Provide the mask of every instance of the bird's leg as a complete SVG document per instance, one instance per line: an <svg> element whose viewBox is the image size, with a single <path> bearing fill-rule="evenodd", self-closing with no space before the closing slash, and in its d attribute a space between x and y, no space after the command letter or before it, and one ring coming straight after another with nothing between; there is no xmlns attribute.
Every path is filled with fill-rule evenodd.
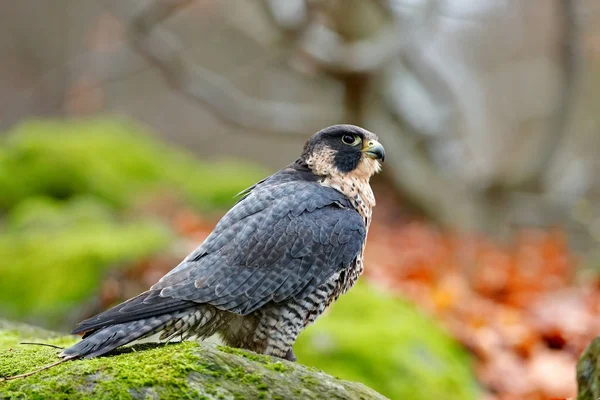
<svg viewBox="0 0 600 400"><path fill-rule="evenodd" d="M292 348L290 348L286 354L284 358L285 359L289 361L293 362L297 361L297 358L294 353Z"/></svg>
<svg viewBox="0 0 600 400"><path fill-rule="evenodd" d="M305 319L303 314L303 310L296 304L289 303L285 305L272 306L260 311L260 317L253 336L253 343L257 345L258 352L268 355L291 361L297 361L293 352L292 347L298 335L303 328ZM295 310L300 309L300 312Z"/></svg>

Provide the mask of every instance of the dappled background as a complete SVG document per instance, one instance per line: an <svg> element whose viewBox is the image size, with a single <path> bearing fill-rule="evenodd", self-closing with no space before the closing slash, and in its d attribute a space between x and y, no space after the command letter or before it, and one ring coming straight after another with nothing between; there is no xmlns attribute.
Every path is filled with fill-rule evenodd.
<svg viewBox="0 0 600 400"><path fill-rule="evenodd" d="M308 135L334 123L356 123L378 134L387 151L384 171L373 183L378 203L369 236L366 271L361 283L301 336L295 348L299 361L343 378L361 381L393 399L534 399L575 396L575 363L582 350L600 331L600 8L595 0L284 0L159 0L149 1L88 0L0 1L0 316L67 331L78 321L146 289L203 240L223 213L233 204L235 194L295 159Z"/></svg>

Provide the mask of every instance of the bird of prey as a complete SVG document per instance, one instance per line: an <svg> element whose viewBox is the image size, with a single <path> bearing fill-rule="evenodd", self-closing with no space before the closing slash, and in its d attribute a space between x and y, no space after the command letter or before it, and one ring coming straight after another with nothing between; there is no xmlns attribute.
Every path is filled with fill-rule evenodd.
<svg viewBox="0 0 600 400"><path fill-rule="evenodd" d="M319 131L307 141L299 158L290 165L240 193L241 198L223 217L202 244L148 290L129 300L80 323L72 333L85 333L82 340L60 354L66 359L96 357L141 338L160 333L160 340L197 338L203 339L218 333L227 345L295 361L292 346L301 330L313 322L332 302L352 287L363 270L363 252L375 201L369 182L370 177L380 170L380 164L384 159L384 149L373 133L354 125L335 125Z"/></svg>

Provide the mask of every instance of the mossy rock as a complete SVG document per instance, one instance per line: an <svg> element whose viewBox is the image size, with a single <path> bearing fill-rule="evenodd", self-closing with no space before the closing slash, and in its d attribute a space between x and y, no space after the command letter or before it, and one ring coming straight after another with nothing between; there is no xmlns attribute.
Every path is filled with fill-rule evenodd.
<svg viewBox="0 0 600 400"><path fill-rule="evenodd" d="M428 400L432 399L459 400L479 398L479 389L472 370L470 358L464 348L451 338L431 319L424 315L408 302L386 293L380 289L361 282L348 293L340 298L316 324L307 328L300 336L294 347L295 354L302 363L319 368L328 373L343 379L358 380L392 399Z"/></svg>
<svg viewBox="0 0 600 400"><path fill-rule="evenodd" d="M179 399L183 398L200 399L385 399L385 397L359 383L344 381L303 365L209 343L187 342L167 345L144 344L122 349L108 356L95 359L70 361L23 379L0 382L0 399ZM51 332L0 320L0 376L10 376L26 372L57 360L57 350L52 348L18 344L22 340L35 341L64 346L74 343L77 339L71 336L60 336Z"/></svg>
<svg viewBox="0 0 600 400"><path fill-rule="evenodd" d="M600 337L596 337L588 346L582 354L577 365L578 400L596 400L600 399Z"/></svg>

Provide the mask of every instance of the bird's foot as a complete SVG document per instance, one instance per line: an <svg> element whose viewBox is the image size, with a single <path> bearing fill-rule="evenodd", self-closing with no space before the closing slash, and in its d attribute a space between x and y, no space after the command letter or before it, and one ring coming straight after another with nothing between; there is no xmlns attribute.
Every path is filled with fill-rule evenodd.
<svg viewBox="0 0 600 400"><path fill-rule="evenodd" d="M294 350L290 348L286 354L284 358L286 360L293 362L297 361L297 357L294 355L293 351Z"/></svg>

